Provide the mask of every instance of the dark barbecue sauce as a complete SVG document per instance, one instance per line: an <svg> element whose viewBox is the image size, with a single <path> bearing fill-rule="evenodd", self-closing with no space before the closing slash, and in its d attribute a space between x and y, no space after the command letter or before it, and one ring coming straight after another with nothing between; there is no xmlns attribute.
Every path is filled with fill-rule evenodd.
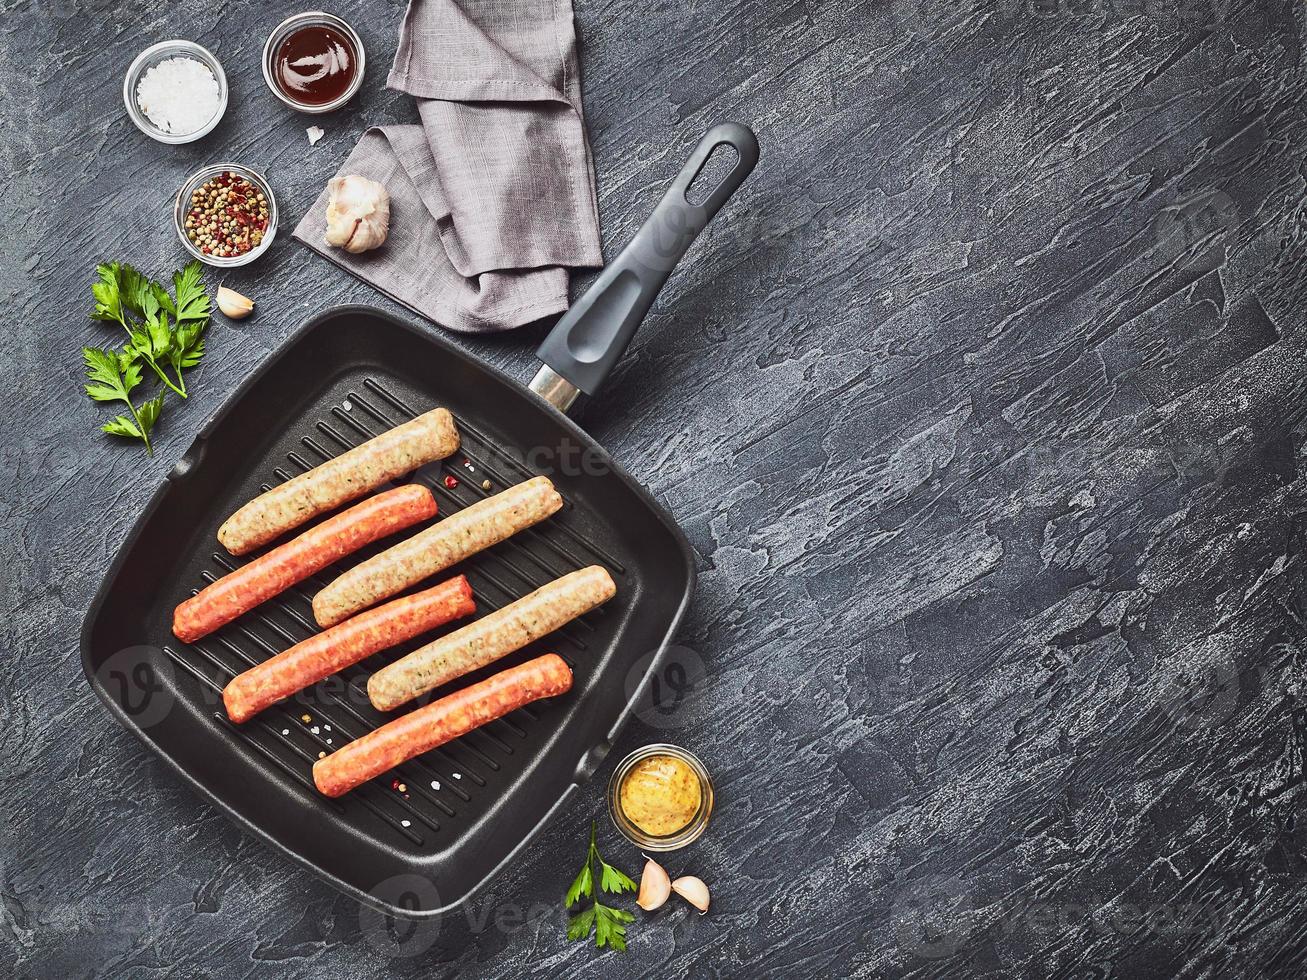
<svg viewBox="0 0 1307 980"><path fill-rule="evenodd" d="M274 76L277 84L286 96L297 102L313 105L324 105L335 100L345 93L357 72L355 51L348 38L335 28L323 25L308 25L292 32L281 44L276 56Z"/></svg>

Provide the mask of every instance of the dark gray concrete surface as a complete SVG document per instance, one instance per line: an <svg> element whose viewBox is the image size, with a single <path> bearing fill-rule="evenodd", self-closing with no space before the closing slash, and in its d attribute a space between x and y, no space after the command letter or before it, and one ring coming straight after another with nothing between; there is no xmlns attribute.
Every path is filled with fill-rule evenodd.
<svg viewBox="0 0 1307 980"><path fill-rule="evenodd" d="M186 977L549 976L1300 977L1307 934L1300 813L1306 740L1303 576L1304 93L1300 4L1187 0L811 3L577 2L607 252L629 238L702 130L722 118L751 123L764 145L759 170L671 282L615 380L581 420L679 518L697 548L701 583L681 639L709 671L696 697L658 726L633 722L613 754L665 737L699 752L716 776L720 804L707 837L667 863L714 884L714 908L702 919L679 905L634 926L626 955L563 942L561 898L594 816L607 856L635 872L640 858L604 821L602 795L611 760L522 861L464 911L386 953L382 924L193 795L105 712L82 678L77 630L100 576L147 496L229 391L312 311L348 300L394 306L284 236L262 262L220 279L258 299L258 315L238 325L218 319L190 402L164 419L154 459L96 433L102 412L80 395L79 346L113 334L87 318L94 263L117 256L160 274L182 261L167 215L179 180L202 162L231 158L268 169L292 225L368 124L415 118L408 98L382 89L402 10L398 3L334 3L364 34L372 67L364 91L310 150L305 125L264 90L257 59L266 32L291 9L256 3L6 2L0 5L0 229L3 597L0 691L0 973L37 977ZM194 38L220 55L233 88L227 118L200 144L172 149L146 140L123 114L121 74L140 48L171 35ZM542 326L460 344L525 379Z"/></svg>

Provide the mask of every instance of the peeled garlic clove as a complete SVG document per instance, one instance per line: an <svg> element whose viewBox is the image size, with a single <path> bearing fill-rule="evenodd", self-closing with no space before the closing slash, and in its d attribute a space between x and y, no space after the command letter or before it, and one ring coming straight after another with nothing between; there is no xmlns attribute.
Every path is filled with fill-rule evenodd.
<svg viewBox="0 0 1307 980"><path fill-rule="evenodd" d="M645 911L652 911L662 906L670 897L672 886L668 873L658 864L646 856L646 862L642 874L636 903Z"/></svg>
<svg viewBox="0 0 1307 980"><path fill-rule="evenodd" d="M216 300L217 306L223 314L232 319L243 319L251 313L254 307L254 302L240 293L221 285L217 291Z"/></svg>
<svg viewBox="0 0 1307 980"><path fill-rule="evenodd" d="M378 182L359 175L346 175L334 178L328 183L329 199L326 211L326 243L356 254L378 247L386 241L390 217L390 200L386 188Z"/></svg>
<svg viewBox="0 0 1307 980"><path fill-rule="evenodd" d="M671 883L672 890L689 902L699 910L701 914L708 910L710 898L707 886L701 879L691 876L686 876L677 879Z"/></svg>

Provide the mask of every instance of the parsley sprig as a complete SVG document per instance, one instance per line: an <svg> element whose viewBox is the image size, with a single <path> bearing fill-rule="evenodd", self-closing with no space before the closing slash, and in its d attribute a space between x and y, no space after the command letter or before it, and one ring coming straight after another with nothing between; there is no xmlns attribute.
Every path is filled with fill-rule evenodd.
<svg viewBox="0 0 1307 980"><path fill-rule="evenodd" d="M129 339L120 350L95 347L82 348L87 377L86 393L95 401L125 403L130 417L121 414L101 428L108 434L143 440L148 453L153 453L149 434L163 409L164 393L136 406L130 394L142 381L143 364L169 389L183 399L188 397L183 371L193 368L204 355L204 334L211 316L210 301L202 281L202 265L194 261L172 275L172 295L163 284L152 281L129 264L114 262L97 265L98 280L92 287L95 303L91 318L120 324Z"/></svg>
<svg viewBox="0 0 1307 980"><path fill-rule="evenodd" d="M635 891L637 886L633 880L617 868L603 861L596 848L595 825L592 820L590 840L584 865L566 893L566 905L569 909L583 897L593 897L593 904L569 918L567 936L568 941L584 939L594 933L597 948L608 946L623 952L626 948L625 925L635 920L633 914L625 910L601 904L594 890L595 877L592 869L596 864L600 870L599 881L600 893L619 894L626 891Z"/></svg>
<svg viewBox="0 0 1307 980"><path fill-rule="evenodd" d="M149 434L162 409L162 394L136 408L129 395L141 382L141 368L125 353L84 346L83 355L87 376L93 383L86 385L86 392L93 400L105 402L121 401L127 405L130 418L119 415L102 427L106 433L142 439L149 454L153 454Z"/></svg>

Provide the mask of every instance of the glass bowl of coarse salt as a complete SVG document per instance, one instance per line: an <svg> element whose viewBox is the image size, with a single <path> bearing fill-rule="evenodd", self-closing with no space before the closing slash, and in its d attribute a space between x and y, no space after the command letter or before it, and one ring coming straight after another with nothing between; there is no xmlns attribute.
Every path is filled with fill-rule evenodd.
<svg viewBox="0 0 1307 980"><path fill-rule="evenodd" d="M211 131L223 116L228 103L228 85L222 66L213 54L204 47L186 40L170 40L155 44L140 53L129 68L124 81L123 95L128 114L136 126L153 139L166 144L182 144L197 140Z"/></svg>

